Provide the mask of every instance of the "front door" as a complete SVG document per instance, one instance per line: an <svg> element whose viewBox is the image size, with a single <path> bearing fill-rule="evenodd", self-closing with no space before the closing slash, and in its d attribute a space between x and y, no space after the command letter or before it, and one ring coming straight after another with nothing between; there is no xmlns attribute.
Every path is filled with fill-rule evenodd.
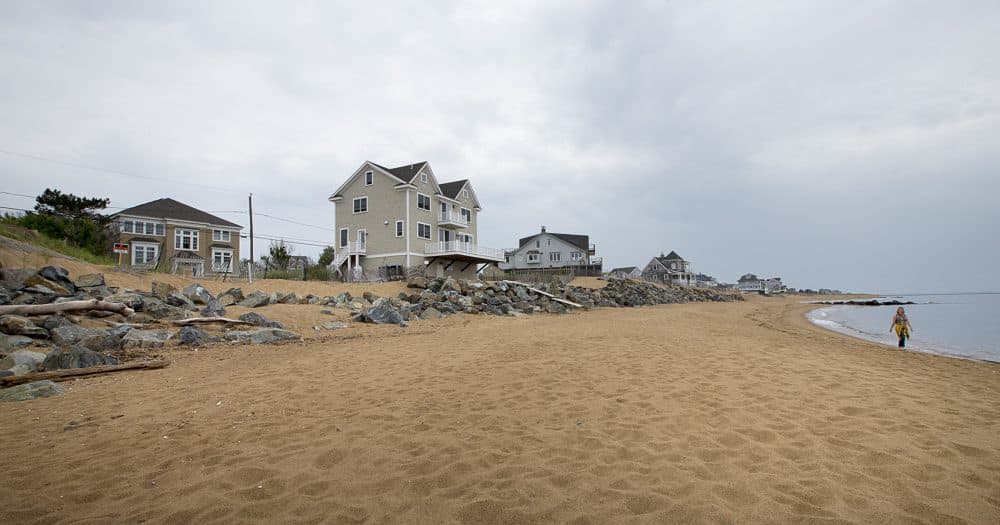
<svg viewBox="0 0 1000 525"><path fill-rule="evenodd" d="M454 240L453 233L452 231L444 228L439 228L438 231L439 242L449 242Z"/></svg>
<svg viewBox="0 0 1000 525"><path fill-rule="evenodd" d="M438 220L444 221L448 220L448 203L444 202L440 202L440 219Z"/></svg>
<svg viewBox="0 0 1000 525"><path fill-rule="evenodd" d="M357 232L357 242L358 246L357 247L360 252L366 249L366 230L360 228Z"/></svg>

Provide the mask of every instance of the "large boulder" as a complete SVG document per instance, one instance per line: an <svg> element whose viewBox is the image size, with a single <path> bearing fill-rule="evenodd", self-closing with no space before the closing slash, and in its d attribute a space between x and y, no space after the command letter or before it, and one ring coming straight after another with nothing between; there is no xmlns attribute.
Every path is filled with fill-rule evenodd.
<svg viewBox="0 0 1000 525"><path fill-rule="evenodd" d="M456 280L451 277L447 277L442 283L440 287L437 291L442 292L461 292L461 286Z"/></svg>
<svg viewBox="0 0 1000 525"><path fill-rule="evenodd" d="M39 367L42 363L46 356L44 353L30 351L28 350L17 350L8 354L0 360L0 369L12 369L20 365L25 365L29 371L37 371Z"/></svg>
<svg viewBox="0 0 1000 525"><path fill-rule="evenodd" d="M278 303L285 304L300 304L300 298L294 293L289 293L289 294L281 296L278 301Z"/></svg>
<svg viewBox="0 0 1000 525"><path fill-rule="evenodd" d="M420 276L414 276L409 279L407 283L407 287L409 288L426 289L428 286L428 281L426 277Z"/></svg>
<svg viewBox="0 0 1000 525"><path fill-rule="evenodd" d="M6 353L16 349L31 346L35 341L29 337L18 335L9 335L0 333L0 353Z"/></svg>
<svg viewBox="0 0 1000 525"><path fill-rule="evenodd" d="M167 331L159 330L147 330L131 329L122 339L123 348L158 348L164 346L165 342L171 338L173 334Z"/></svg>
<svg viewBox="0 0 1000 525"><path fill-rule="evenodd" d="M39 270L38 274L50 281L58 283L61 285L70 289L74 289L73 281L70 279L68 270L62 267L54 266L45 266Z"/></svg>
<svg viewBox="0 0 1000 525"><path fill-rule="evenodd" d="M26 280L33 276L38 274L38 270L33 268L5 268L0 270L0 286L11 291L18 291L25 287Z"/></svg>
<svg viewBox="0 0 1000 525"><path fill-rule="evenodd" d="M61 326L66 326L74 324L68 318L61 314L54 314L46 317L42 324L43 327L50 332L54 329Z"/></svg>
<svg viewBox="0 0 1000 525"><path fill-rule="evenodd" d="M162 300L166 299L167 296L172 292L176 292L178 291L176 287L167 283L157 281L153 281L151 287L151 291L152 295Z"/></svg>
<svg viewBox="0 0 1000 525"><path fill-rule="evenodd" d="M81 275L74 281L74 285L78 288L92 288L105 286L105 279L103 273L93 273Z"/></svg>
<svg viewBox="0 0 1000 525"><path fill-rule="evenodd" d="M49 380L43 380L16 386L0 390L0 402L15 402L62 395L64 391L63 387Z"/></svg>
<svg viewBox="0 0 1000 525"><path fill-rule="evenodd" d="M14 315L4 315L0 317L0 332L12 335L20 335L41 338L47 338L49 335L45 329L37 326L31 321L25 317Z"/></svg>
<svg viewBox="0 0 1000 525"><path fill-rule="evenodd" d="M420 318L425 320L430 319L437 319L442 317L442 313L437 309L433 307L428 307L420 314Z"/></svg>
<svg viewBox="0 0 1000 525"><path fill-rule="evenodd" d="M51 280L44 277L39 273L28 278L24 283L26 291L48 295L52 294L62 296L72 295L74 289L72 283L65 285L63 283Z"/></svg>
<svg viewBox="0 0 1000 525"><path fill-rule="evenodd" d="M239 316L239 320L246 322L259 327L284 329L283 325L277 321L270 320L258 313L254 312L249 312Z"/></svg>
<svg viewBox="0 0 1000 525"><path fill-rule="evenodd" d="M56 346L68 346L77 344L85 338L97 334L98 330L93 330L77 325L71 323L56 326L50 330L52 341Z"/></svg>
<svg viewBox="0 0 1000 525"><path fill-rule="evenodd" d="M106 356L96 352L80 346L70 346L72 347L58 348L48 353L40 366L45 370L49 370L83 368L105 365L111 365L118 364L117 359L111 356Z"/></svg>
<svg viewBox="0 0 1000 525"><path fill-rule="evenodd" d="M222 306L217 299L211 299L201 311L201 315L207 317L224 317L226 314L226 310Z"/></svg>
<svg viewBox="0 0 1000 525"><path fill-rule="evenodd" d="M197 307L193 301L187 295L177 292L172 292L167 295L164 302L168 305L188 310L195 310Z"/></svg>
<svg viewBox="0 0 1000 525"><path fill-rule="evenodd" d="M274 328L265 328L252 331L230 331L225 334L225 338L230 341L246 344L265 344L283 341L299 340L300 336L293 332L286 330Z"/></svg>
<svg viewBox="0 0 1000 525"><path fill-rule="evenodd" d="M183 294L194 303L200 305L204 305L214 298L202 285L195 283L184 288Z"/></svg>
<svg viewBox="0 0 1000 525"><path fill-rule="evenodd" d="M240 306L254 308L265 306L269 304L271 299L269 295L260 291L255 291L238 303Z"/></svg>
<svg viewBox="0 0 1000 525"><path fill-rule="evenodd" d="M196 326L189 325L184 327L179 331L178 338L181 345L200 346L210 342L210 337L206 331Z"/></svg>
<svg viewBox="0 0 1000 525"><path fill-rule="evenodd" d="M369 322L377 324L393 324L402 326L406 325L403 315L398 311L392 308L388 301L381 301L378 305L371 308L366 312L358 315L357 320L365 322Z"/></svg>
<svg viewBox="0 0 1000 525"><path fill-rule="evenodd" d="M245 299L241 288L231 288L218 296L217 299L220 305L224 307L233 305L239 303Z"/></svg>
<svg viewBox="0 0 1000 525"><path fill-rule="evenodd" d="M183 308L172 306L158 299L141 295L141 306L137 311L144 312L154 319L165 319L174 320L183 319L189 317L189 311Z"/></svg>

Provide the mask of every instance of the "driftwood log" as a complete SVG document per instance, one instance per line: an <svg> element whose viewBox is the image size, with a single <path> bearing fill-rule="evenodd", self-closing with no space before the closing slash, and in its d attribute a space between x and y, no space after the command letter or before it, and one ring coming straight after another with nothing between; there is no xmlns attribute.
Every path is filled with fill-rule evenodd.
<svg viewBox="0 0 1000 525"><path fill-rule="evenodd" d="M194 318L190 318L172 321L173 324L180 325L186 325L198 323L216 323L239 324L253 324L246 321L232 319L220 317L196 317Z"/></svg>
<svg viewBox="0 0 1000 525"><path fill-rule="evenodd" d="M36 305L4 305L0 306L0 315L10 314L21 315L44 315L65 312L95 310L109 311L127 316L132 315L135 311L122 303L117 303L107 302L96 299L91 300L69 301L59 303L55 303Z"/></svg>
<svg viewBox="0 0 1000 525"><path fill-rule="evenodd" d="M24 375L0 377L0 387L4 388L37 381L48 380L57 382L70 380L79 377L103 374L127 370L146 369L157 369L166 367L170 361L162 360L157 360L138 362L116 365L106 365L83 368L63 369L50 371L29 373Z"/></svg>

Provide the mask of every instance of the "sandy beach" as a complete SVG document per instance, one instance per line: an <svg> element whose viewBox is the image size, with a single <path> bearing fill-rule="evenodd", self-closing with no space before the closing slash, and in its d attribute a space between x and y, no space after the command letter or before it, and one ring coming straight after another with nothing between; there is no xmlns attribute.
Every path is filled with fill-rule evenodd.
<svg viewBox="0 0 1000 525"><path fill-rule="evenodd" d="M64 397L0 404L1 523L195 523L228 522L309 523L873 523L998 523L1000 508L1000 366L908 352L849 338L809 325L801 299L752 298L744 303L707 303L507 318L469 315L414 323L409 327L357 325L333 333L308 333L322 306L268 306L263 312L304 332L306 340L281 346L176 348L162 352L173 363L165 369L103 376L69 382ZM289 291L305 283L265 282ZM228 283L205 283L216 291Z"/></svg>

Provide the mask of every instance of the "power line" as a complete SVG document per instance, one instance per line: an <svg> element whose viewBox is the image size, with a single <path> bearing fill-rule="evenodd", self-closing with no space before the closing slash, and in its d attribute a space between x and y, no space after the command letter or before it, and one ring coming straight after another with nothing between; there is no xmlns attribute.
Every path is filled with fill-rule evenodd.
<svg viewBox="0 0 1000 525"><path fill-rule="evenodd" d="M328 231L332 232L336 232L336 230L331 228L320 226L308 224L288 219L281 218L266 214L261 213L257 213L256 215L266 217L277 220L298 225L305 226Z"/></svg>
<svg viewBox="0 0 1000 525"><path fill-rule="evenodd" d="M147 180L162 182L168 182L162 177L150 176L90 165L65 161L37 155L13 151L0 148L0 154L5 154L11 156L60 165L110 174ZM183 185L188 186L199 187L233 195L242 194L231 189L212 186L185 181ZM298 206L302 204L276 197L269 197L270 199Z"/></svg>
<svg viewBox="0 0 1000 525"><path fill-rule="evenodd" d="M84 164L71 162L30 154L0 149L0 153L8 155L44 162L71 167L105 173L147 180L164 182L164 179L160 177L146 176L138 174ZM229 189L222 188L190 182L185 182L185 186L194 186L229 193L236 193Z"/></svg>
<svg viewBox="0 0 1000 525"><path fill-rule="evenodd" d="M29 195L24 194L9 192L4 191L0 191L0 195L1 194L16 196L29 198L33 199L37 197Z"/></svg>

